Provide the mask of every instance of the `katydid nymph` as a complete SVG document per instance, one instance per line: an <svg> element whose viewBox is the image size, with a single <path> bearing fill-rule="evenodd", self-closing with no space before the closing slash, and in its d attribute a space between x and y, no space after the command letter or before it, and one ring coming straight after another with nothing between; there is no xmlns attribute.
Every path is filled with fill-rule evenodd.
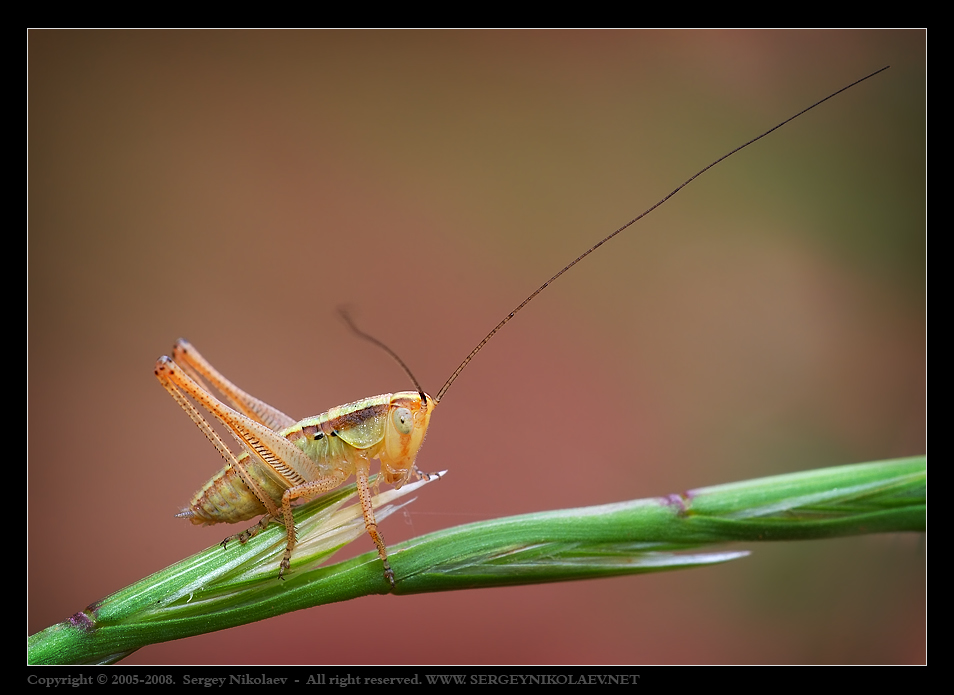
<svg viewBox="0 0 954 695"><path fill-rule="evenodd" d="M543 290L588 255L659 206L712 167L836 95L887 69L883 68L839 90L724 155L694 174L653 206L599 241L556 273L501 320L452 373L435 397L426 394L405 364L386 345L359 330L345 314L345 319L357 335L380 346L398 361L413 382L416 390L384 394L333 408L324 413L298 421L239 389L211 366L192 346L182 339L175 344L172 357L161 357L155 368L157 378L226 460L227 466L198 491L187 508L178 514L196 524L235 523L261 517L259 522L247 530L222 541L224 547L232 540L244 542L274 521L285 526L287 543L277 576L284 578L297 542L291 507L295 500L306 500L341 486L354 474L366 529L377 548L387 582L394 588L395 578L389 562L385 542L377 528L371 496L370 470L372 458L380 461L381 475L378 479L400 488L413 476L424 477L415 464L435 407L471 360L498 331ZM193 400L214 416L237 440L243 450L235 455L194 405ZM204 381L220 392L230 405L214 397Z"/></svg>

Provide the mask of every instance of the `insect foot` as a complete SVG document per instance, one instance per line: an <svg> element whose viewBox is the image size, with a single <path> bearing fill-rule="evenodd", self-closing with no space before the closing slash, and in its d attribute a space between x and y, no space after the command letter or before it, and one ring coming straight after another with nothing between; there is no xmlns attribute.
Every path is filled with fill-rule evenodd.
<svg viewBox="0 0 954 695"><path fill-rule="evenodd" d="M417 480L422 480L429 481L433 479L439 480L443 476L442 472L430 473L432 472L425 472L418 470L415 466L414 473Z"/></svg>
<svg viewBox="0 0 954 695"><path fill-rule="evenodd" d="M228 543L234 540L240 541L238 543L244 544L257 535L266 529L271 520L270 515L265 515L253 526L240 533L229 536L222 540L219 545L224 549L227 549ZM175 515L180 517L182 513Z"/></svg>

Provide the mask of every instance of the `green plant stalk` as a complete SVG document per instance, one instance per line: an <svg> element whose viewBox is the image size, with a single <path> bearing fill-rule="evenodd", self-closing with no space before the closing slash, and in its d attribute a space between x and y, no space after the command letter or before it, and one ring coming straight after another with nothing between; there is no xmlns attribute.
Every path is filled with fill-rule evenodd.
<svg viewBox="0 0 954 695"><path fill-rule="evenodd" d="M724 562L748 554L744 552L688 552L702 545L741 541L805 540L872 533L926 530L926 460L922 457L836 467L697 489L679 495L512 517L447 529L388 547L398 595L460 589L563 581L667 570ZM284 529L274 526L237 550L210 549L151 576L28 638L29 663L111 663L146 645L237 626L295 610L390 591L375 552L325 567L315 566L348 541L334 537L332 544L300 559L298 552L287 582L275 579L276 558L284 542ZM310 518L335 510L353 490L345 488L296 512L296 525L303 528ZM353 538L364 533L360 521L351 523Z"/></svg>

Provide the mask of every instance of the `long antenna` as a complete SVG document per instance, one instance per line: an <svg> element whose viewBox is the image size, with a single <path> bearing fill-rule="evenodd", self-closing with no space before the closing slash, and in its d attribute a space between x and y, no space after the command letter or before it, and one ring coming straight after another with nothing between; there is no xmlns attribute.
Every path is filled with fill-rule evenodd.
<svg viewBox="0 0 954 695"><path fill-rule="evenodd" d="M891 66L886 66L840 89L799 112L775 126L717 159L689 178L652 206L595 244L564 267L536 290L502 320L470 353L448 379L433 400L439 402L456 379L473 358L495 334L531 301L552 283L574 266L604 244L662 205L693 181L707 171L726 159L837 95L882 72Z"/></svg>
<svg viewBox="0 0 954 695"><path fill-rule="evenodd" d="M338 310L340 316L355 334L364 339L378 346L388 353L402 368L409 377L418 391L423 404L426 408L427 401L427 397L423 389L411 371L400 357L384 343L376 338L362 331L357 327L349 313L345 307L339 307Z"/></svg>

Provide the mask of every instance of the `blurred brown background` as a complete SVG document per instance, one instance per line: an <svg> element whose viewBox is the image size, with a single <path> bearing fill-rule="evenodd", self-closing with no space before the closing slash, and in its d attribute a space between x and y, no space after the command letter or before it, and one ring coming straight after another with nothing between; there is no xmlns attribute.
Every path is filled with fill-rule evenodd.
<svg viewBox="0 0 954 695"><path fill-rule="evenodd" d="M335 307L347 302L363 327L400 353L431 394L494 324L564 263L661 197L707 163L817 99L886 63L891 70L819 108L715 169L556 283L491 342L443 399L418 462L423 470L450 469L447 478L425 489L407 513L381 528L390 544L431 530L505 515L646 497L758 476L921 453L925 450L925 37L923 32L40 32L29 37L29 467L29 632L34 632L236 531L237 527L196 528L172 516L223 462L153 378L153 362L183 335L240 386L298 418L368 395L410 388L388 356L353 337L335 317ZM411 597L378 597L302 611L258 624L142 649L126 663L582 663L919 662L925 659L925 548L919 535L756 546L751 557L720 567L613 580ZM372 550L363 537L348 552Z"/></svg>

